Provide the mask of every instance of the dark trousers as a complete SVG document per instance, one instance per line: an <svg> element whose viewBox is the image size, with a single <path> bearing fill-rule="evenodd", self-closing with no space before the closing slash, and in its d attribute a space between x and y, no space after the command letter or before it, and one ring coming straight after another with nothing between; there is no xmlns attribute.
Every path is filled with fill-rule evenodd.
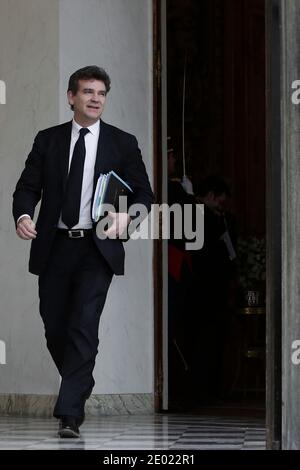
<svg viewBox="0 0 300 470"><path fill-rule="evenodd" d="M113 274L110 268L95 245L91 234L79 239L71 239L58 230L47 266L39 278L40 313L44 323L47 346L62 378L58 398L55 406L53 415L57 417L68 415L79 417L83 417L85 401L91 393L95 382L92 374L98 349L98 334L99 322Z"/></svg>

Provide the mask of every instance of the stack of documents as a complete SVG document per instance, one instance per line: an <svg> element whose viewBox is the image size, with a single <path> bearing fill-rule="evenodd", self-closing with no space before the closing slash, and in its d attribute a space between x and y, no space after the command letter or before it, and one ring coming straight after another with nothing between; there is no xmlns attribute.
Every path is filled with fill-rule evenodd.
<svg viewBox="0 0 300 470"><path fill-rule="evenodd" d="M107 204L113 205L117 212L119 201L119 196L125 196L129 193L133 192L129 185L118 176L114 171L111 171L107 174L101 174L99 178L96 186L93 204L92 209L92 218L94 222L98 222L99 218L103 216L105 211L104 205Z"/></svg>

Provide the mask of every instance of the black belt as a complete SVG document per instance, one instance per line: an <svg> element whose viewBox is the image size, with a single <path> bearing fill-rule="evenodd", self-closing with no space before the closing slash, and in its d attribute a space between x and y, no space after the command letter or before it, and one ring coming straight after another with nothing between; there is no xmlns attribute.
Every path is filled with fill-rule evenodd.
<svg viewBox="0 0 300 470"><path fill-rule="evenodd" d="M87 236L92 235L92 229L74 229L70 230L66 229L58 229L57 232L70 238L83 238Z"/></svg>

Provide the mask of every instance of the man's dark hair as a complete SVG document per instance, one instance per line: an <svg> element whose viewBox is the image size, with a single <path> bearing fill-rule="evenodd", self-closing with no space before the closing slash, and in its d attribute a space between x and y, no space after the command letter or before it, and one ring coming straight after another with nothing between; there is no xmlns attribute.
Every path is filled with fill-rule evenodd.
<svg viewBox="0 0 300 470"><path fill-rule="evenodd" d="M223 194L224 194L229 197L231 196L230 188L224 179L216 175L210 175L203 179L197 186L196 190L196 194L202 197L206 196L209 192L213 192L215 196L219 196Z"/></svg>
<svg viewBox="0 0 300 470"><path fill-rule="evenodd" d="M76 71L70 76L68 86L68 91L71 91L73 95L76 95L79 87L79 80L88 80L92 79L97 80L104 82L106 89L106 93L108 93L110 89L111 81L109 76L104 69L99 67L95 65L90 65L92 66L87 66Z"/></svg>

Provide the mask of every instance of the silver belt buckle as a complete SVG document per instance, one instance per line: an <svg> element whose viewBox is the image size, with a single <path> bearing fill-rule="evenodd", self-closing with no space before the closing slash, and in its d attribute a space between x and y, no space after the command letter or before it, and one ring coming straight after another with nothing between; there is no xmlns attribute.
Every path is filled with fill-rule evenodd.
<svg viewBox="0 0 300 470"><path fill-rule="evenodd" d="M84 231L82 230L69 230L68 233L70 238L83 238L84 236Z"/></svg>

